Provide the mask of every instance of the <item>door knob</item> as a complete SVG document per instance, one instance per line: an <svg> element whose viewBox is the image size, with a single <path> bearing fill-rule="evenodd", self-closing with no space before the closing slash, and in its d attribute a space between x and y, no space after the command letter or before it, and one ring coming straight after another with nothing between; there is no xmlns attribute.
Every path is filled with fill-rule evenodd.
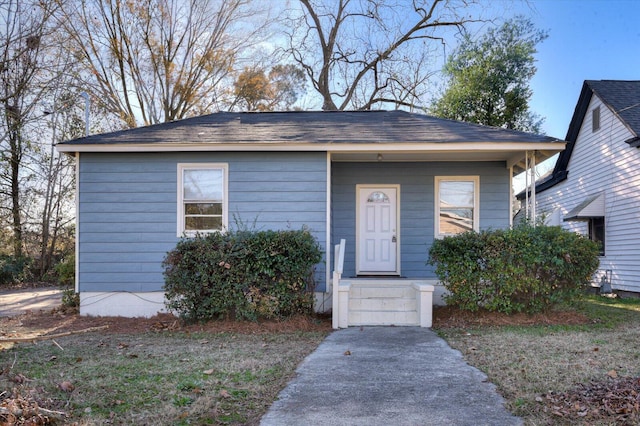
<svg viewBox="0 0 640 426"><path fill-rule="evenodd" d="M395 235L393 235L392 238L392 243L396 243L397 241L397 239Z"/></svg>

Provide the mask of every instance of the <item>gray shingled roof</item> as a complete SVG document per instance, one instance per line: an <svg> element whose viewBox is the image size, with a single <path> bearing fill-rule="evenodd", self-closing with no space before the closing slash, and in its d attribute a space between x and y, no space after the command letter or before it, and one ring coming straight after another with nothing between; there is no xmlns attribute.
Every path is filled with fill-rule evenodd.
<svg viewBox="0 0 640 426"><path fill-rule="evenodd" d="M636 138L640 135L640 81L604 80L587 80L586 83L598 96L626 125Z"/></svg>
<svg viewBox="0 0 640 426"><path fill-rule="evenodd" d="M285 144L310 143L447 143L470 142L558 142L557 138L437 118L431 116L400 111L379 111L319 112L304 112L216 113L172 122L80 138L62 143L63 145L130 144L188 144L192 143L223 144L236 143L240 144L261 143Z"/></svg>

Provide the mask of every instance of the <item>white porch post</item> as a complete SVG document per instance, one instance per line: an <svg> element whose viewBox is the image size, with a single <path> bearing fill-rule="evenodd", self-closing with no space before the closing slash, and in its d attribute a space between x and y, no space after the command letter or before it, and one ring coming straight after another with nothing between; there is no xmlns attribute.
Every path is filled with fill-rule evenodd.
<svg viewBox="0 0 640 426"><path fill-rule="evenodd" d="M535 161L536 150L531 155L529 151L525 151L525 216L533 226L535 226L536 216L536 159Z"/></svg>
<svg viewBox="0 0 640 426"><path fill-rule="evenodd" d="M529 209L529 193L530 189L529 180L529 162L528 151L525 151L525 168L524 172L525 176L525 217L527 220L530 218Z"/></svg>
<svg viewBox="0 0 640 426"><path fill-rule="evenodd" d="M531 205L531 223L535 228L536 222L536 160L535 155L536 157L536 152L534 151L532 156L530 168L531 172L531 195L530 199Z"/></svg>
<svg viewBox="0 0 640 426"><path fill-rule="evenodd" d="M508 206L509 218L509 228L513 228L513 216L514 208L515 194L513 188L513 165L508 168L509 172L509 202Z"/></svg>
<svg viewBox="0 0 640 426"><path fill-rule="evenodd" d="M332 184L331 177L331 153L327 151L326 158L326 223L325 236L327 253L325 256L327 265L325 271L325 292L333 291L337 290L334 288L329 288L332 276L331 259L329 253L331 245L331 188ZM334 262L333 268L335 268L335 264Z"/></svg>

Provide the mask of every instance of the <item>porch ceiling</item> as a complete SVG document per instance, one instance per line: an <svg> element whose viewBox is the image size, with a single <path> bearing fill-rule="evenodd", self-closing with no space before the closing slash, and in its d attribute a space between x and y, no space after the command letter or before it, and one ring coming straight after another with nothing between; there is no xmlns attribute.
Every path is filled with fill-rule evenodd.
<svg viewBox="0 0 640 426"><path fill-rule="evenodd" d="M422 151L412 151L392 152L381 150L378 151L356 152L332 152L331 157L332 161L339 162L449 162L462 162L479 161L483 162L504 161L507 167L514 166L514 174L522 173L525 169L525 156L527 151L498 151L490 150L484 151L480 150L466 151L430 151L426 152ZM556 150L535 150L537 163L545 160L558 153L561 149Z"/></svg>

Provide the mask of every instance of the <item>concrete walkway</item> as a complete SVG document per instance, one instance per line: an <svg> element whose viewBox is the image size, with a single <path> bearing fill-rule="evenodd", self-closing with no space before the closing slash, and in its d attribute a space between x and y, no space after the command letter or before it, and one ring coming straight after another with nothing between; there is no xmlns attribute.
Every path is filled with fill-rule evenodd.
<svg viewBox="0 0 640 426"><path fill-rule="evenodd" d="M297 375L280 394L261 422L261 426L310 425L488 425L522 425L521 419L513 416L504 408L504 401L483 373L466 363L459 352L452 349L430 329L411 327L356 327L333 332L298 368Z"/></svg>
<svg viewBox="0 0 640 426"><path fill-rule="evenodd" d="M62 302L62 291L56 287L45 287L41 288L37 288L18 290L8 290L0 291L0 317L9 317L19 315L28 311L36 312L40 310L50 310L60 306Z"/></svg>

